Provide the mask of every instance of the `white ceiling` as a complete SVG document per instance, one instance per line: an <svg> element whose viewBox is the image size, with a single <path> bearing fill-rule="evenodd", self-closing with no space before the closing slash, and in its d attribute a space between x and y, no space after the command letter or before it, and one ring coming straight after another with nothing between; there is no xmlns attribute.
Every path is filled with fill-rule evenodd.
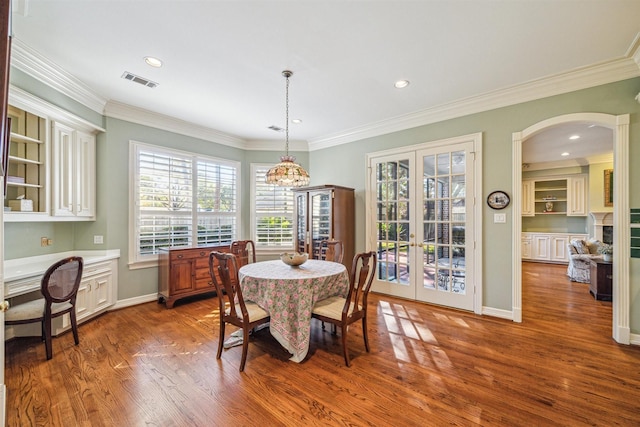
<svg viewBox="0 0 640 427"><path fill-rule="evenodd" d="M290 139L311 142L353 133L417 113L429 111L533 81L629 56L629 50L640 29L640 0L583 1L529 0L421 1L179 1L14 0L13 33L16 44L70 74L109 104L124 104L176 118L250 142L283 141L284 135L268 129L272 124L284 128L284 68L294 71L290 88L290 118L300 118L304 122L290 126ZM125 70L159 83L153 90L120 78ZM162 59L164 66L158 69L146 65L143 59L147 54ZM411 84L404 90L394 89L395 80L409 79Z"/></svg>

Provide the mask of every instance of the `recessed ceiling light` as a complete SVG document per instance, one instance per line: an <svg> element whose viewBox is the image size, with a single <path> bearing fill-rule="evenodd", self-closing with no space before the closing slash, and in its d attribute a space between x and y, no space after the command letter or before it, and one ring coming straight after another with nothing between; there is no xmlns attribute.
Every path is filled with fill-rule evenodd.
<svg viewBox="0 0 640 427"><path fill-rule="evenodd" d="M302 122L302 120L300 119L292 119L292 123L297 124L303 123Z"/></svg>
<svg viewBox="0 0 640 427"><path fill-rule="evenodd" d="M406 87L411 83L407 80L400 80L396 82L395 82L394 86L399 89L401 89Z"/></svg>
<svg viewBox="0 0 640 427"><path fill-rule="evenodd" d="M573 135L568 138L571 140L576 140L580 138L580 136L578 135Z"/></svg>
<svg viewBox="0 0 640 427"><path fill-rule="evenodd" d="M149 56L145 56L147 57L144 57L145 62L149 65L156 68L162 67L163 63L160 59L153 57Z"/></svg>
<svg viewBox="0 0 640 427"><path fill-rule="evenodd" d="M561 156L568 156L571 154L568 152L565 152L561 153Z"/></svg>

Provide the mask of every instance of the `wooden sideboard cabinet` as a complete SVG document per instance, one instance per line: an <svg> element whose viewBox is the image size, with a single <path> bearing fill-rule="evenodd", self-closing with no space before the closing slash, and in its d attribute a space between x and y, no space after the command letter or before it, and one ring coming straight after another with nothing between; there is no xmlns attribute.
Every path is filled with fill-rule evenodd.
<svg viewBox="0 0 640 427"><path fill-rule="evenodd" d="M309 258L318 259L323 259L321 244L322 240L333 239L343 241L344 253L343 264L350 270L355 251L355 198L354 189L331 185L323 185L321 186L307 187L294 190L296 212L295 217L295 247L298 252L308 252Z"/></svg>
<svg viewBox="0 0 640 427"><path fill-rule="evenodd" d="M206 293L215 292L215 287L209 273L209 255L211 251L228 252L229 246L188 247L162 248L159 252L159 270L158 275L159 281L158 302L164 301L167 308L172 308L175 302L182 298Z"/></svg>

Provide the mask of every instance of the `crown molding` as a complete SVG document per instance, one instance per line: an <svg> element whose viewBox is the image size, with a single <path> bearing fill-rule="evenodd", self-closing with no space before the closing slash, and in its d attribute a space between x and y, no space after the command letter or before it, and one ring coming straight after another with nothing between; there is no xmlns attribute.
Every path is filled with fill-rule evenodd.
<svg viewBox="0 0 640 427"><path fill-rule="evenodd" d="M522 170L528 172L533 171L553 169L573 167L581 167L596 164L609 163L613 163L613 152L609 153L593 156L587 158L563 160L546 162L533 163L529 163L527 167L523 166Z"/></svg>
<svg viewBox="0 0 640 427"><path fill-rule="evenodd" d="M628 57L633 58L636 64L640 67L640 33L639 31L634 39L629 48L625 56Z"/></svg>
<svg viewBox="0 0 640 427"><path fill-rule="evenodd" d="M284 139L279 141L269 140L250 140L246 142L245 150L253 151L282 151L284 154L285 144ZM309 151L309 146L307 141L289 141L289 151L296 152L305 152Z"/></svg>
<svg viewBox="0 0 640 427"><path fill-rule="evenodd" d="M8 96L8 102L12 105L22 109L47 118L51 120L59 121L76 127L82 130L92 133L105 132L106 130L100 126L75 115L57 106L47 102L17 87L10 84Z"/></svg>
<svg viewBox="0 0 640 427"><path fill-rule="evenodd" d="M104 108L104 113L107 117L114 118L155 128L184 135L241 149L246 149L246 140L203 126L194 124L186 121L115 101L108 101Z"/></svg>
<svg viewBox="0 0 640 427"><path fill-rule="evenodd" d="M79 80L16 38L12 38L11 61L12 66L36 79L76 101L101 114L107 101L104 97L100 96Z"/></svg>
<svg viewBox="0 0 640 427"><path fill-rule="evenodd" d="M604 62L557 75L534 80L526 83L471 97L405 115L395 117L343 132L309 140L309 150L313 151L403 130L504 107L588 88L636 77L640 76L640 55L640 49L636 48L632 58L629 53L623 58Z"/></svg>
<svg viewBox="0 0 640 427"><path fill-rule="evenodd" d="M427 109L387 119L367 125L304 141L290 142L293 151L313 151L460 117L610 83L640 76L640 33L638 33L623 58L608 61L486 93ZM277 151L282 149L282 143L273 141L250 141L206 127L113 101L109 101L94 92L80 81L14 37L12 41L11 65L97 112L112 117L247 150Z"/></svg>

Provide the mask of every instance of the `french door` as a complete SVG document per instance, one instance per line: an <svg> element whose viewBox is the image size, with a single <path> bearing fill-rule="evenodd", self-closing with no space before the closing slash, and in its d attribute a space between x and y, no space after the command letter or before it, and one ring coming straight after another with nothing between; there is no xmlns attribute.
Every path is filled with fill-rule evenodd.
<svg viewBox="0 0 640 427"><path fill-rule="evenodd" d="M406 152L368 157L370 169L368 211L370 212L367 229L369 246L376 249L378 256L378 270L373 287L374 291L401 297L467 310L480 310L475 298L476 280L475 220L479 220L481 216L475 209L476 176L474 142L468 140L456 143L431 144Z"/></svg>

